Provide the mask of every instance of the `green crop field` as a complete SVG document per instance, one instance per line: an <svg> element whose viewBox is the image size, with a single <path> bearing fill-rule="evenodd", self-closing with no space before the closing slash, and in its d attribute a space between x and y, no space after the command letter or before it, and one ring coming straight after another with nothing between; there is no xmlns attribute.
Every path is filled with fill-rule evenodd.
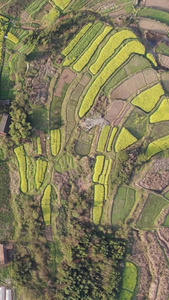
<svg viewBox="0 0 169 300"><path fill-rule="evenodd" d="M162 209L166 206L169 205L169 202L162 197L154 194L149 194L147 201L143 209L141 216L138 221L137 224L138 227L144 229L151 229L155 227L155 222L157 218L160 214Z"/></svg>
<svg viewBox="0 0 169 300"><path fill-rule="evenodd" d="M115 225L120 225L125 222L125 220L128 216L135 202L135 190L130 188L122 187L121 186L118 190L117 194L114 201L112 215L112 224Z"/></svg>
<svg viewBox="0 0 169 300"><path fill-rule="evenodd" d="M169 13L151 8L143 8L145 9L141 9L138 13L138 16L144 17L157 20L161 22L163 22L169 25Z"/></svg>

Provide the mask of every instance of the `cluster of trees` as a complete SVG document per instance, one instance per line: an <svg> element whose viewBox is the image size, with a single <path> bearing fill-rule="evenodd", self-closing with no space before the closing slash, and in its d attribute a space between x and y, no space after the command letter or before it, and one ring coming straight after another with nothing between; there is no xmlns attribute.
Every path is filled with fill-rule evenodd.
<svg viewBox="0 0 169 300"><path fill-rule="evenodd" d="M21 88L18 90L16 90L15 100L13 100L13 101L10 108L11 122L10 129L10 133L9 131L12 140L18 145L22 140L27 138L30 135L31 131L31 125L28 121L28 113L30 109L28 102L28 95L24 92L24 88L21 84Z"/></svg>

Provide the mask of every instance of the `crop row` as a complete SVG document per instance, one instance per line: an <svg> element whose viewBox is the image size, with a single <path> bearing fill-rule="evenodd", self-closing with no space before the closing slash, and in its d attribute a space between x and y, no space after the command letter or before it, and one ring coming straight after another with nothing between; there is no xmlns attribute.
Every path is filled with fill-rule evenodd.
<svg viewBox="0 0 169 300"><path fill-rule="evenodd" d="M122 290L120 296L120 300L126 299L127 300L133 299L132 298L133 294L135 290L137 282L137 267L131 262L126 262L126 265L124 270L122 286ZM127 290L127 294L126 292Z"/></svg>
<svg viewBox="0 0 169 300"><path fill-rule="evenodd" d="M82 118L90 109L93 105L95 99L98 93L102 87L109 78L125 61L129 59L129 58L132 53L145 54L145 47L137 40L132 40L132 41L125 45L112 59L105 67L103 70L97 77L90 87L85 96L82 102L79 112L79 117Z"/></svg>
<svg viewBox="0 0 169 300"><path fill-rule="evenodd" d="M104 199L105 194L104 190L104 186L100 184L95 184L94 187L94 199L93 216L93 221L95 224L99 224L102 212L102 210Z"/></svg>
<svg viewBox="0 0 169 300"><path fill-rule="evenodd" d="M155 123L163 121L165 121L169 120L169 99L164 99L161 103L157 110L150 116L150 123Z"/></svg>
<svg viewBox="0 0 169 300"><path fill-rule="evenodd" d="M57 6L61 9L63 10L68 6L71 1L72 0L53 0L53 1L55 4Z"/></svg>
<svg viewBox="0 0 169 300"><path fill-rule="evenodd" d="M42 205L41 208L42 206L42 211L45 224L47 226L51 224L51 206L49 205Z"/></svg>
<svg viewBox="0 0 169 300"><path fill-rule="evenodd" d="M98 155L97 157L96 155L96 160L94 170L93 178L93 182L99 182L99 177L101 174L103 169L105 157L102 155Z"/></svg>
<svg viewBox="0 0 169 300"><path fill-rule="evenodd" d="M46 171L47 169L47 165L48 165L47 161L43 160L39 158L36 161L36 168L35 179L36 187L38 190L41 186L44 180Z"/></svg>
<svg viewBox="0 0 169 300"><path fill-rule="evenodd" d="M15 44L16 44L20 41L19 40L15 35L10 32L8 32L7 36L9 40L13 42Z"/></svg>
<svg viewBox="0 0 169 300"><path fill-rule="evenodd" d="M89 23L83 27L74 38L62 52L63 55L67 56L69 54L79 41L84 35L92 25L92 23Z"/></svg>
<svg viewBox="0 0 169 300"><path fill-rule="evenodd" d="M98 73L105 61L114 54L115 50L122 44L122 42L130 38L136 38L136 36L132 31L125 29L126 30L121 30L121 31L116 33L113 35L102 49L97 59L94 64L90 67L90 71L94 74Z"/></svg>
<svg viewBox="0 0 169 300"><path fill-rule="evenodd" d="M92 44L87 50L75 64L74 63L73 69L78 72L79 72L86 66L97 49L98 47L104 39L113 28L111 26L107 26L101 34L96 38Z"/></svg>
<svg viewBox="0 0 169 300"><path fill-rule="evenodd" d="M111 127L109 125L105 125L107 126L104 126L100 134L98 143L97 147L97 151L100 152L104 152L106 145L106 144L108 137Z"/></svg>
<svg viewBox="0 0 169 300"><path fill-rule="evenodd" d="M115 146L115 151L118 152L125 149L137 141L137 138L132 135L127 129L123 127L117 138Z"/></svg>
<svg viewBox="0 0 169 300"><path fill-rule="evenodd" d="M53 129L55 130L51 130L51 152L53 156L55 156L59 153L61 146L61 134L60 129Z"/></svg>
<svg viewBox="0 0 169 300"><path fill-rule="evenodd" d="M41 141L40 137L37 137L37 151L39 155L42 155L42 150Z"/></svg>
<svg viewBox="0 0 169 300"><path fill-rule="evenodd" d="M41 201L41 205L49 205L51 200L51 185L50 184L48 185L47 186L45 190Z"/></svg>
<svg viewBox="0 0 169 300"><path fill-rule="evenodd" d="M19 166L20 174L20 178L21 182L20 187L21 185L21 190L24 194L25 193L28 191L28 183L26 173L27 175L27 166L26 161L25 150L23 145L20 146L14 149L14 151L17 157Z"/></svg>
<svg viewBox="0 0 169 300"><path fill-rule="evenodd" d="M150 158L156 154L160 152L169 148L169 135L168 135L151 142L148 146L146 152L147 157Z"/></svg>
<svg viewBox="0 0 169 300"><path fill-rule="evenodd" d="M140 108L146 112L150 112L155 106L159 100L162 95L164 95L164 91L160 83L159 83L144 91L137 96L133 99L132 104Z"/></svg>
<svg viewBox="0 0 169 300"><path fill-rule="evenodd" d="M111 135L108 143L107 150L109 152L113 150L113 147L112 147L114 139L118 129L117 127L114 127L111 133Z"/></svg>
<svg viewBox="0 0 169 300"><path fill-rule="evenodd" d="M46 0L36 0L31 3L33 4L30 4L26 10L30 15L34 15L39 12L42 8L48 1Z"/></svg>
<svg viewBox="0 0 169 300"><path fill-rule="evenodd" d="M80 40L69 54L65 61L64 62L63 66L68 66L74 61L78 58L80 57L80 56L83 52L90 44L94 38L96 38L97 35L103 27L105 25L101 22L98 22L92 26L87 32Z"/></svg>

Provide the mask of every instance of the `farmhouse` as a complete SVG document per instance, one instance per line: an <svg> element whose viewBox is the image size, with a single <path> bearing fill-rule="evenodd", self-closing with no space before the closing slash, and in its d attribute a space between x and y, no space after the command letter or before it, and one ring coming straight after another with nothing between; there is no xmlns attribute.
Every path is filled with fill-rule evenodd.
<svg viewBox="0 0 169 300"><path fill-rule="evenodd" d="M11 289L4 287L6 286L1 286L0 289L0 300L12 300L13 298L13 294Z"/></svg>
<svg viewBox="0 0 169 300"><path fill-rule="evenodd" d="M3 113L2 118L0 124L0 135L4 135L8 134L9 130L9 126L11 122L10 115L5 113Z"/></svg>

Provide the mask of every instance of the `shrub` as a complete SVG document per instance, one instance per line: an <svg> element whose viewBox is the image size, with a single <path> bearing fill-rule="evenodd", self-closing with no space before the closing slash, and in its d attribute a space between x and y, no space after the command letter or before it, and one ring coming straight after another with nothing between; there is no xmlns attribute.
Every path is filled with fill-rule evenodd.
<svg viewBox="0 0 169 300"><path fill-rule="evenodd" d="M127 129L123 127L116 141L115 147L115 151L118 152L125 149L129 146L136 142L137 140L137 138L132 135Z"/></svg>
<svg viewBox="0 0 169 300"><path fill-rule="evenodd" d="M53 156L55 156L59 153L61 146L61 134L60 129L53 129L55 130L51 130L51 151Z"/></svg>
<svg viewBox="0 0 169 300"><path fill-rule="evenodd" d="M150 112L155 106L159 100L162 95L164 95L164 91L160 83L159 83L144 91L137 96L136 96L132 102L132 104L139 107L145 111L146 112Z"/></svg>
<svg viewBox="0 0 169 300"><path fill-rule="evenodd" d="M42 150L41 141L40 137L37 137L37 151L39 155L42 155Z"/></svg>
<svg viewBox="0 0 169 300"><path fill-rule="evenodd" d="M102 155L98 155L97 157L96 155L96 160L94 170L93 178L93 182L97 182L99 181L99 177L102 172L102 171L104 164L105 157Z"/></svg>
<svg viewBox="0 0 169 300"><path fill-rule="evenodd" d="M157 110L150 116L150 123L155 123L163 121L165 121L169 120L169 99L164 99L161 103Z"/></svg>
<svg viewBox="0 0 169 300"><path fill-rule="evenodd" d="M97 95L101 88L113 73L129 58L132 53L136 53L143 54L145 53L145 48L139 41L135 40L130 42L121 49L118 53L118 54L113 57L111 61L107 64L103 70L97 77L90 87L85 96L82 102L79 112L79 117L82 118L90 109L93 105L95 99Z"/></svg>
<svg viewBox="0 0 169 300"><path fill-rule="evenodd" d="M110 130L111 127L107 125L105 126L104 127L101 132L100 135L97 147L97 151L102 152L106 149L105 148L107 140Z"/></svg>
<svg viewBox="0 0 169 300"><path fill-rule="evenodd" d="M107 150L109 152L113 150L112 145L116 134L118 129L119 128L115 127L113 129L108 143Z"/></svg>
<svg viewBox="0 0 169 300"><path fill-rule="evenodd" d="M45 175L47 168L48 163L46 161L39 158L38 158L36 162L36 168L35 179L36 187L38 190L41 186L44 180L45 176Z"/></svg>
<svg viewBox="0 0 169 300"><path fill-rule="evenodd" d="M168 135L151 142L148 146L146 152L147 157L150 158L156 154L164 150L169 148L169 135Z"/></svg>
<svg viewBox="0 0 169 300"><path fill-rule="evenodd" d="M89 48L74 65L73 68L75 71L79 72L86 66L93 55L103 40L112 29L112 27L111 26L107 26L101 34L97 37Z"/></svg>
<svg viewBox="0 0 169 300"><path fill-rule="evenodd" d="M26 173L27 175L27 170L26 159L24 146L22 146L24 145L20 146L14 149L14 151L17 157L19 166L20 173L21 185L20 183L21 189L21 190L24 194L25 193L28 191L28 183Z"/></svg>
<svg viewBox="0 0 169 300"><path fill-rule="evenodd" d="M8 32L7 36L9 40L16 44L19 42L19 39L14 35L10 32Z"/></svg>
<svg viewBox="0 0 169 300"><path fill-rule="evenodd" d="M83 52L90 44L92 41L103 27L105 25L101 22L96 22L98 23L94 24L80 40L69 54L66 60L67 62L68 63L64 62L64 66L67 66L79 57Z"/></svg>
<svg viewBox="0 0 169 300"><path fill-rule="evenodd" d="M92 23L89 23L83 27L80 31L68 45L62 52L63 55L67 56L76 45L79 41L84 35L92 25Z"/></svg>
<svg viewBox="0 0 169 300"><path fill-rule="evenodd" d="M98 73L105 61L114 54L115 50L121 45L124 40L131 38L136 38L136 36L132 31L125 29L126 30L121 30L121 31L116 33L113 35L102 49L95 63L90 67L90 71L94 74Z"/></svg>
<svg viewBox="0 0 169 300"><path fill-rule="evenodd" d="M155 67L157 67L157 63L155 58L153 54L151 53L147 53L146 57L150 60Z"/></svg>

